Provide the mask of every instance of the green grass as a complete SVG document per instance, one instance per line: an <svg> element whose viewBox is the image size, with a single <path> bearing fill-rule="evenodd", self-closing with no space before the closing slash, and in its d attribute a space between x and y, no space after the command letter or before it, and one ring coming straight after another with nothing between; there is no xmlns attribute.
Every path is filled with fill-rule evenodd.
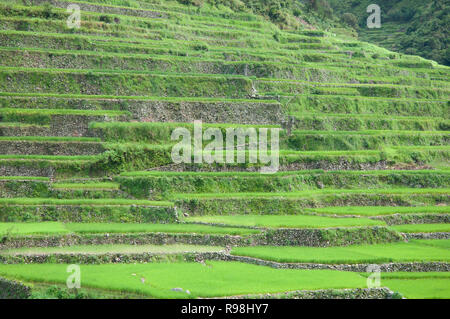
<svg viewBox="0 0 450 319"><path fill-rule="evenodd" d="M407 233L422 233L443 232L450 232L450 224L407 224L403 225L400 225L390 226L394 229L400 232Z"/></svg>
<svg viewBox="0 0 450 319"><path fill-rule="evenodd" d="M119 234L132 233L160 233L183 234L199 234L230 235L234 236L238 235L242 236L261 233L260 231L252 229L229 227L219 227L206 225L184 224L151 224L143 223L139 224L133 223L61 223L57 222L23 223L11 223L0 223L0 235L15 236L42 235L56 235L72 233L81 235L92 234L121 233Z"/></svg>
<svg viewBox="0 0 450 319"><path fill-rule="evenodd" d="M450 279L450 272L382 272L381 275L381 279L436 279L440 279L438 278L446 279ZM369 273L362 273L363 276L368 276L371 274Z"/></svg>
<svg viewBox="0 0 450 319"><path fill-rule="evenodd" d="M173 233L191 233L206 234L229 235L246 235L258 233L260 231L251 229L227 227L217 227L205 225L177 224L134 224L128 223L124 224L116 223L70 223L65 225L66 228L76 233L82 234L87 233L143 233L150 232Z"/></svg>
<svg viewBox="0 0 450 319"><path fill-rule="evenodd" d="M64 224L56 222L46 222L42 223L0 223L0 236L10 236L33 235L46 235L65 234L72 232L66 228Z"/></svg>
<svg viewBox="0 0 450 319"><path fill-rule="evenodd" d="M50 178L46 177L32 176L0 176L0 181L3 180L9 180L11 181L16 180L23 181L21 180L38 181L50 181Z"/></svg>
<svg viewBox="0 0 450 319"><path fill-rule="evenodd" d="M343 215L366 216L377 216L399 214L423 214L434 213L439 214L450 213L450 207L446 206L430 206L408 207L382 206L347 206L345 207L335 207L313 208L305 208L305 212L309 212L314 213L330 215Z"/></svg>
<svg viewBox="0 0 450 319"><path fill-rule="evenodd" d="M423 241L418 240L414 240L407 243L403 242L397 243L370 245L359 245L344 247L327 247L323 248L313 247L267 247L263 246L255 247L239 247L233 248L232 253L234 255L246 256L279 262L306 263L345 264L370 263L409 262L450 261L450 240L430 240L430 242L437 242L443 247L438 247L432 246Z"/></svg>
<svg viewBox="0 0 450 319"><path fill-rule="evenodd" d="M169 202L161 201L134 200L126 199L65 199L43 198L0 198L0 205L107 205L136 205L159 206L173 206L173 203Z"/></svg>
<svg viewBox="0 0 450 319"><path fill-rule="evenodd" d="M438 278L440 279L409 279L405 280L399 279L385 279L381 281L382 286L387 286L393 291L401 293L405 298L412 299L450 299L450 279Z"/></svg>
<svg viewBox="0 0 450 319"><path fill-rule="evenodd" d="M196 222L222 224L226 225L235 226L267 227L270 228L320 228L343 227L366 226L385 225L383 221L378 221L365 218L334 218L315 216L302 215L282 216L258 215L236 215L232 216L203 216L186 218L186 222Z"/></svg>
<svg viewBox="0 0 450 319"><path fill-rule="evenodd" d="M261 293L274 293L286 291L349 288L366 288L366 279L356 273L321 270L301 270L277 269L235 262L215 262L198 263L166 263L85 265L81 265L82 279L82 285L87 287L118 291L132 292L158 298L182 298L215 297ZM67 279L67 265L62 264L8 265L1 264L0 269L0 275L4 277L32 282L65 283ZM191 291L191 295L181 292L175 292L170 289L178 287Z"/></svg>
<svg viewBox="0 0 450 319"><path fill-rule="evenodd" d="M7 255L39 255L62 254L137 254L144 253L167 254L194 252L215 252L223 250L223 247L211 246L181 245L178 244L174 245L139 245L118 244L114 245L84 245L60 247L41 247L10 249L0 251L0 254Z"/></svg>
<svg viewBox="0 0 450 319"><path fill-rule="evenodd" d="M262 193L213 193L191 194L174 194L172 198L181 199L210 199L219 198L217 199L226 198L249 198L247 197L256 198L303 198L331 194L384 194L388 195L399 194L446 194L450 193L450 189L446 188L394 188L390 189L349 189L313 190L297 192Z"/></svg>
<svg viewBox="0 0 450 319"><path fill-rule="evenodd" d="M118 190L120 186L119 184L110 182L94 182L92 183L52 183L52 188L57 189L61 189L72 190L70 189L79 190L79 189L86 190L94 190L98 189L105 190Z"/></svg>

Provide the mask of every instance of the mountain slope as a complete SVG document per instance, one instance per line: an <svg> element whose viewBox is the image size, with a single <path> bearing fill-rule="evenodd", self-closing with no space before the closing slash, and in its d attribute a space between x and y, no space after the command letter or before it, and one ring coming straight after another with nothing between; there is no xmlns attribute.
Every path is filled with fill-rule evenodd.
<svg viewBox="0 0 450 319"><path fill-rule="evenodd" d="M369 265L378 264L382 272L393 271L408 272L385 281L405 296L448 297L449 250L450 158L450 68L424 58L396 53L311 23L323 13L300 20L297 29L272 18L245 3L245 12L224 7L184 5L178 1L100 0L11 0L0 3L0 264L0 276L32 286L33 297L75 297L96 296L170 298L245 296L252 295L325 298L392 298L391 290L368 288L364 273ZM218 136L251 131L231 152L208 152L212 130ZM173 155L180 131L185 136L201 134L205 139L179 163ZM82 289L75 291L66 288L67 264L79 264L82 268ZM254 162L246 146L256 137L259 142L268 130L270 152L261 147ZM67 25L69 3L81 8L80 29ZM278 172L264 170L269 156ZM0 289L0 297L16 289ZM17 285L2 278L0 285ZM279 153L275 140L279 135ZM440 272L429 277L427 272Z"/></svg>
<svg viewBox="0 0 450 319"><path fill-rule="evenodd" d="M418 55L428 59L434 60L446 65L450 65L449 31L450 29L450 2L443 0L422 1L418 0L381 0L376 2L380 7L382 11L382 25L381 29L368 29L366 26L366 20L369 14L366 11L367 6L373 3L373 1L365 0L361 1L349 0L328 0L335 12L341 17L346 13L351 13L357 20L358 25L357 30L361 40L377 44L391 50L407 54Z"/></svg>

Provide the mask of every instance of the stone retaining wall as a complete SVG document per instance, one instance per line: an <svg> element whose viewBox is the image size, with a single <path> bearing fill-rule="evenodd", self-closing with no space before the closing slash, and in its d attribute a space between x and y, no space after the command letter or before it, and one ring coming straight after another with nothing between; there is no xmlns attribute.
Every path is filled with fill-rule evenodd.
<svg viewBox="0 0 450 319"><path fill-rule="evenodd" d="M38 165L33 166L27 165L0 165L0 176L28 176L37 177L41 176L46 177L53 177L55 174L55 167L49 166L44 166L42 167Z"/></svg>
<svg viewBox="0 0 450 319"><path fill-rule="evenodd" d="M98 122L121 121L127 121L129 117L125 115L115 116L97 116L75 115L70 114L66 115L62 114L55 114L51 116L50 133L54 136L61 136L59 137L70 136L79 137L88 135L89 129L88 127L90 122Z"/></svg>
<svg viewBox="0 0 450 319"><path fill-rule="evenodd" d="M158 245L183 244L198 245L225 246L242 246L251 245L254 240L250 237L245 237L225 235L178 234L158 233L138 233L116 234L112 233L110 234L69 235L51 236L19 236L4 238L0 243L0 249L10 249L26 247L54 247L80 245L124 244L135 245L142 245L149 244Z"/></svg>
<svg viewBox="0 0 450 319"><path fill-rule="evenodd" d="M0 263L7 264L28 264L47 263L82 264L96 264L119 263L137 263L160 262L190 262L206 260L220 260L223 253L219 252L208 252L200 253L191 252L187 253L97 253L93 254L85 253L73 253L41 254L27 255L23 254L7 255L0 255Z"/></svg>
<svg viewBox="0 0 450 319"><path fill-rule="evenodd" d="M450 233L448 232L436 232L432 233L404 233L404 235L408 240L413 239L450 239Z"/></svg>
<svg viewBox="0 0 450 319"><path fill-rule="evenodd" d="M220 260L231 261L235 261L248 263L262 266L266 266L278 269L303 269L326 270L333 270L357 272L366 272L368 267L373 264L326 264L304 263L282 263L243 256L236 256L223 254L219 256ZM450 272L450 263L442 262L427 262L423 263L417 262L411 262L409 263L392 263L378 264L379 268L381 272L401 272L399 271L408 272Z"/></svg>
<svg viewBox="0 0 450 319"><path fill-rule="evenodd" d="M383 227L357 227L347 229L343 228L325 229L285 229L264 231L260 234L256 234L245 236L217 235L213 234L199 234L155 233L132 233L122 234L118 233L104 234L89 234L79 235L75 234L65 235L52 235L20 236L4 237L0 243L0 249L28 247L50 247L80 245L123 244L141 245L148 244L161 245L183 243L181 244L220 246L224 247L235 246L267 245L284 246L305 246L318 247L339 246L353 244L368 244L392 242L405 240L400 234Z"/></svg>
<svg viewBox="0 0 450 319"><path fill-rule="evenodd" d="M249 295L225 297L225 299L392 299L396 294L387 288L357 288L355 289L333 289L311 290L302 290L278 293L273 293Z"/></svg>
<svg viewBox="0 0 450 319"><path fill-rule="evenodd" d="M51 136L50 128L45 126L44 126L23 125L25 126L4 126L0 127L0 136Z"/></svg>
<svg viewBox="0 0 450 319"><path fill-rule="evenodd" d="M10 141L4 140L6 141L0 141L0 154L17 155L58 155L63 156L86 155L96 155L105 151L105 150L101 143L96 142L60 141L28 141L24 140L22 141L18 140Z"/></svg>
<svg viewBox="0 0 450 319"><path fill-rule="evenodd" d="M414 224L421 224L446 223L450 223L450 214L395 214L393 215L369 217L375 219L382 220L389 225Z"/></svg>

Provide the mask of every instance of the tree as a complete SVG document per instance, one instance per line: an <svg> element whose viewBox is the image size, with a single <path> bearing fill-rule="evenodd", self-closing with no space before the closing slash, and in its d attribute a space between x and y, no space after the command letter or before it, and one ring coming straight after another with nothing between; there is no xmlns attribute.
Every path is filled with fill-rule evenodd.
<svg viewBox="0 0 450 319"><path fill-rule="evenodd" d="M342 17L342 21L353 28L356 29L358 25L358 23L357 19L355 15L351 13L344 13Z"/></svg>

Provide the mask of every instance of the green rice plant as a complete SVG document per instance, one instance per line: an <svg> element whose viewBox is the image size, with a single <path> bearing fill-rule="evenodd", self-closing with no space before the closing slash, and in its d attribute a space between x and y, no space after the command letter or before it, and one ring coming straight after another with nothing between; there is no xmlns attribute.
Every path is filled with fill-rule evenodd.
<svg viewBox="0 0 450 319"><path fill-rule="evenodd" d="M69 223L64 226L71 231L81 234L102 233L145 233L149 232L158 233L180 233L185 234L189 233L204 234L233 235L247 235L261 233L258 230L241 228L227 227L218 227L206 225L182 224L146 224L120 223Z"/></svg>
<svg viewBox="0 0 450 319"><path fill-rule="evenodd" d="M120 185L115 183L109 182L96 182L94 183L52 183L51 187L54 189L63 189L67 190L71 189L75 190L79 189L88 190L93 190L98 189L105 190L103 189L112 190L118 190Z"/></svg>
<svg viewBox="0 0 450 319"><path fill-rule="evenodd" d="M44 198L0 198L0 205L75 205L77 206L82 205L97 206L95 205L108 206L121 206L135 205L158 206L166 206L170 207L174 204L170 202L158 201L135 200L125 199L66 199Z"/></svg>
<svg viewBox="0 0 450 319"><path fill-rule="evenodd" d="M412 299L448 299L450 296L450 280L441 278L435 279L420 279L385 279L382 281L383 285L388 287L393 291L401 293L405 298Z"/></svg>
<svg viewBox="0 0 450 319"><path fill-rule="evenodd" d="M319 214L330 215L343 215L366 216L378 216L398 214L428 214L432 213L441 214L450 213L450 207L446 206L428 206L406 207L382 206L348 206L346 207L334 207L312 208L305 208L305 212L315 213Z"/></svg>
<svg viewBox="0 0 450 319"><path fill-rule="evenodd" d="M366 287L366 279L355 273L324 270L302 270L278 269L234 262L211 262L207 261L205 266L199 263L167 263L83 265L83 286L116 291L136 293L157 298L177 298L214 297L301 290L356 288ZM0 269L0 276L12 279L18 279L24 281L58 283L65 283L67 279L66 265L62 264L6 265L1 264ZM189 290L191 294L173 291L176 286ZM153 284L142 284L142 279ZM235 284L240 281L240 285Z"/></svg>
<svg viewBox="0 0 450 319"><path fill-rule="evenodd" d="M47 182L50 181L50 178L46 177L32 176L0 176L0 180L7 181L21 181L25 180L36 181L43 181Z"/></svg>
<svg viewBox="0 0 450 319"><path fill-rule="evenodd" d="M390 226L397 231L405 233L422 233L443 232L450 232L450 224L409 224L405 225L398 225Z"/></svg>
<svg viewBox="0 0 450 319"><path fill-rule="evenodd" d="M442 243L442 247L435 247L424 244L419 240L413 240L407 243L404 242L396 243L369 245L359 245L344 247L327 247L323 248L313 247L272 247L268 246L250 247L234 247L231 253L234 255L246 256L279 262L312 263L341 264L375 263L404 262L426 262L437 261L448 262L450 258L450 254L448 248L450 240L431 240Z"/></svg>
<svg viewBox="0 0 450 319"><path fill-rule="evenodd" d="M46 222L44 223L0 223L0 237L10 237L28 235L46 235L67 234L72 232L64 226L64 224L56 222Z"/></svg>
<svg viewBox="0 0 450 319"><path fill-rule="evenodd" d="M284 216L267 216L235 215L233 216L199 216L189 217L184 220L187 222L198 222L212 224L220 224L232 226L244 226L270 228L322 228L345 227L366 226L385 225L385 222L363 218L336 218L304 215Z"/></svg>

